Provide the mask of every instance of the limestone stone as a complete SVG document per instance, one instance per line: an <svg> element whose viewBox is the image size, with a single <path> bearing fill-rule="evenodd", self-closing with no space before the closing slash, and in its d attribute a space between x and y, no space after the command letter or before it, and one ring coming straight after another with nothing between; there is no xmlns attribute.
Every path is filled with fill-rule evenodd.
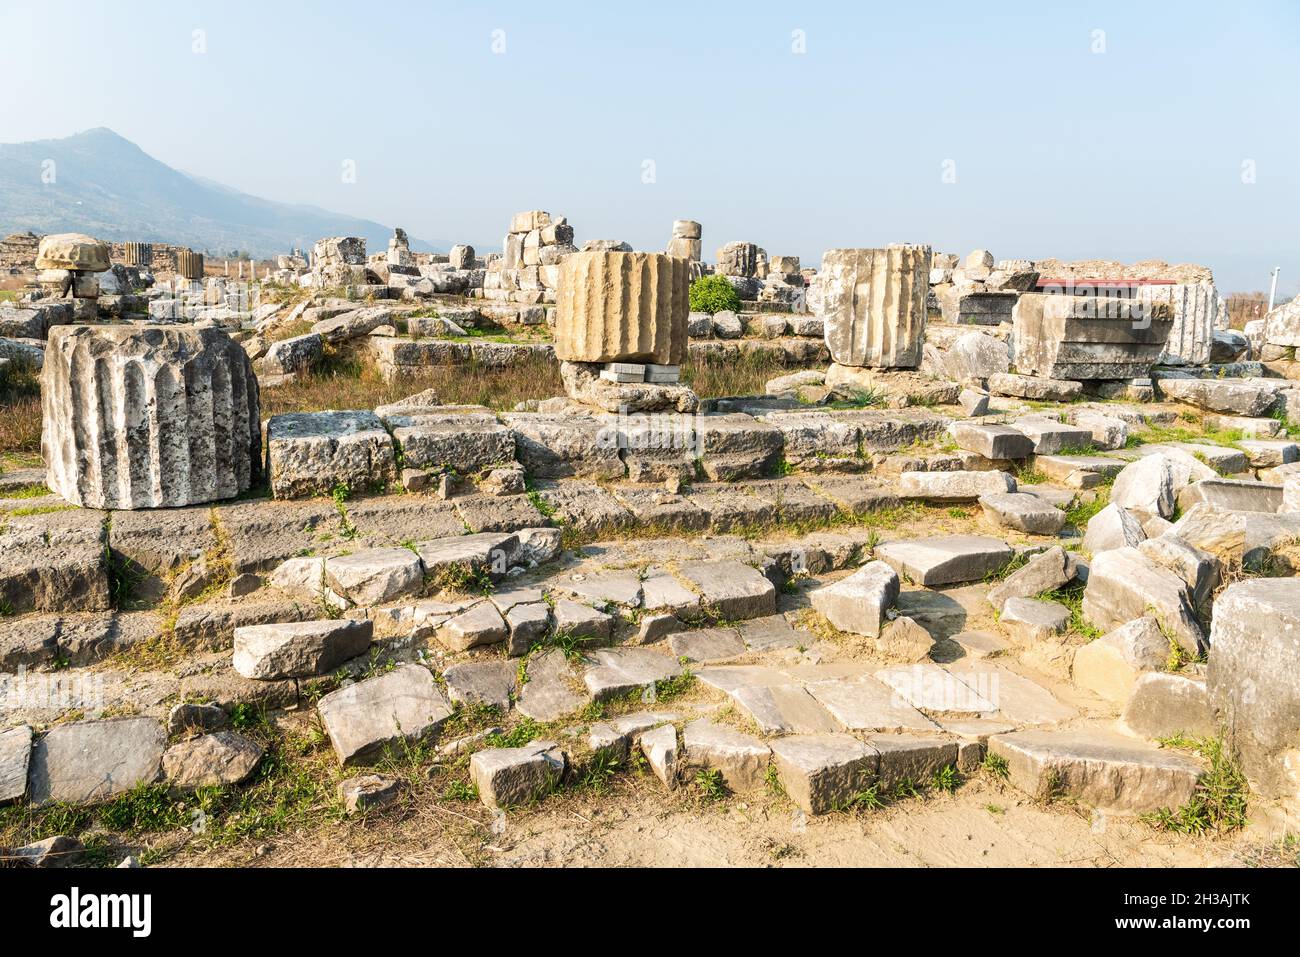
<svg viewBox="0 0 1300 957"><path fill-rule="evenodd" d="M885 613L897 603L900 586L898 575L887 563L878 560L869 562L851 575L836 582L813 591L810 596L813 608L825 616L834 627L842 631L873 637L879 636Z"/></svg>
<svg viewBox="0 0 1300 957"><path fill-rule="evenodd" d="M700 594L702 604L721 619L732 621L762 617L776 613L776 591L771 581L755 568L738 561L698 561L682 563L679 576Z"/></svg>
<svg viewBox="0 0 1300 957"><path fill-rule="evenodd" d="M334 593L360 606L377 605L404 595L418 592L423 586L424 569L419 556L411 549L394 547L361 550L347 555L330 558L325 562L324 571L326 584Z"/></svg>
<svg viewBox="0 0 1300 957"><path fill-rule="evenodd" d="M398 779L376 774L366 774L348 778L338 783L337 792L346 812L350 814L362 814L394 803L400 795L401 783Z"/></svg>
<svg viewBox="0 0 1300 957"><path fill-rule="evenodd" d="M1137 547L1146 537L1141 525L1136 517L1126 509L1113 502L1106 506L1089 520L1083 542L1084 551L1095 556L1111 550L1126 547Z"/></svg>
<svg viewBox="0 0 1300 957"><path fill-rule="evenodd" d="M379 418L371 412L358 410L295 413L273 416L267 424L267 441L272 493L278 499L328 494L340 485L359 490L387 484L395 478L395 456L392 438Z"/></svg>
<svg viewBox="0 0 1300 957"><path fill-rule="evenodd" d="M755 479L769 475L779 461L784 447L783 433L776 427L741 414L698 416L694 424L700 465L711 481L729 482L744 479Z"/></svg>
<svg viewBox="0 0 1300 957"><path fill-rule="evenodd" d="M1122 705L1128 700L1139 677L1143 673L1163 668L1169 655L1169 644L1154 617L1148 615L1126 623L1103 637L1091 641L1077 650L1072 663L1071 677L1077 685L1116 705Z"/></svg>
<svg viewBox="0 0 1300 957"><path fill-rule="evenodd" d="M35 267L39 270L67 270L87 272L104 272L110 268L110 250L108 244L81 233L61 233L43 236L39 243Z"/></svg>
<svg viewBox="0 0 1300 957"><path fill-rule="evenodd" d="M163 754L162 767L166 781L174 787L187 790L202 787L216 787L242 784L251 777L261 760L265 750L263 746L245 736L229 731L220 731L215 733L194 738L173 745Z"/></svg>
<svg viewBox="0 0 1300 957"><path fill-rule="evenodd" d="M1227 567L1237 565L1255 569L1270 564L1276 573L1295 574L1300 571L1300 564L1294 551L1294 545L1300 538L1300 515L1284 513L1272 514L1231 510L1199 502L1181 516L1169 533L1198 548L1214 555Z"/></svg>
<svg viewBox="0 0 1300 957"><path fill-rule="evenodd" d="M1058 544L1033 557L1023 566L1012 573L988 592L986 599L991 606L999 612L1010 598L1029 598L1061 587L1069 583L1076 576L1071 557Z"/></svg>
<svg viewBox="0 0 1300 957"><path fill-rule="evenodd" d="M452 651L464 651L476 646L493 644L506 640L509 633L506 623L494 605L489 601L482 601L442 623L436 633L438 641Z"/></svg>
<svg viewBox="0 0 1300 957"><path fill-rule="evenodd" d="M1276 307L1265 316L1261 331L1262 340L1270 345L1293 348L1300 346L1300 295L1289 302Z"/></svg>
<svg viewBox="0 0 1300 957"><path fill-rule="evenodd" d="M1164 631L1192 656L1199 655L1205 643L1204 635L1190 604L1190 593L1185 581L1176 573L1154 562L1136 548L1125 546L1094 555L1082 604L1083 615L1098 628L1109 630L1150 613L1159 620Z"/></svg>
<svg viewBox="0 0 1300 957"><path fill-rule="evenodd" d="M807 814L823 814L848 805L855 795L870 786L879 766L879 752L853 737L845 734L818 734L814 735L794 735L778 739L771 745L781 783L787 795Z"/></svg>
<svg viewBox="0 0 1300 957"><path fill-rule="evenodd" d="M634 691L652 687L658 682L679 676L683 671L677 660L652 649L626 647L615 649L598 649L592 653L592 665L585 674L583 680L593 699L597 701L609 700Z"/></svg>
<svg viewBox="0 0 1300 957"><path fill-rule="evenodd" d="M42 448L49 487L72 503L94 508L128 509L184 505L234 497L250 488L261 473L259 392L244 349L217 328L64 325L51 329L42 376Z"/></svg>
<svg viewBox="0 0 1300 957"><path fill-rule="evenodd" d="M933 638L927 630L911 617L904 614L884 624L875 643L878 651L886 658L912 662L924 661L929 658L935 643Z"/></svg>
<svg viewBox="0 0 1300 957"><path fill-rule="evenodd" d="M567 599L559 599L554 602L552 609L555 630L557 634L563 634L582 641L597 642L607 642L612 635L613 617L605 612L585 604Z"/></svg>
<svg viewBox="0 0 1300 957"><path fill-rule="evenodd" d="M1083 410L1073 415L1072 420L1076 426L1090 433L1092 447L1104 450L1122 449L1126 446L1129 435L1129 425L1123 419L1092 410Z"/></svg>
<svg viewBox="0 0 1300 957"><path fill-rule="evenodd" d="M29 763L32 747L32 728L23 725L0 732L0 806L22 799L25 795L27 790Z"/></svg>
<svg viewBox="0 0 1300 957"><path fill-rule="evenodd" d="M1211 281L1189 283L1177 283L1165 286L1147 286L1142 293L1153 301L1168 302L1172 308L1172 324L1161 360L1163 364L1202 366L1210 361L1221 304L1226 307Z"/></svg>
<svg viewBox="0 0 1300 957"><path fill-rule="evenodd" d="M381 759L386 749L406 741L419 741L433 734L452 713L452 708L436 684L432 672L419 664L405 664L387 673L345 686L322 697L317 705L320 717L341 765L371 764Z"/></svg>
<svg viewBox="0 0 1300 957"><path fill-rule="evenodd" d="M597 363L577 363L565 361L560 363L560 373L567 396L573 401L612 413L670 412L693 413L699 408L699 398L686 384L679 382L660 383L652 382L613 382L602 375L601 365Z"/></svg>
<svg viewBox="0 0 1300 957"><path fill-rule="evenodd" d="M650 253L588 252L569 255L562 261L555 327L555 355L567 362L647 362L676 365L686 360L689 272L689 263L675 257Z"/></svg>
<svg viewBox="0 0 1300 957"><path fill-rule="evenodd" d="M1030 534L1047 535L1056 535L1064 525L1066 516L1063 511L1035 495L1022 492L981 495L979 501L985 517L995 526L1016 529Z"/></svg>
<svg viewBox="0 0 1300 957"><path fill-rule="evenodd" d="M1246 454L1251 466L1256 468L1273 467L1293 463L1300 459L1300 447L1295 442L1274 440L1242 439L1237 444Z"/></svg>
<svg viewBox="0 0 1300 957"><path fill-rule="evenodd" d="M990 398L986 392L966 388L959 394L959 403L966 415L976 417L988 414Z"/></svg>
<svg viewBox="0 0 1300 957"><path fill-rule="evenodd" d="M958 421L952 424L951 433L959 448L974 452L990 460L1014 460L1026 458L1034 452L1034 441L1022 432L1012 427L994 423L971 423Z"/></svg>
<svg viewBox="0 0 1300 957"><path fill-rule="evenodd" d="M934 586L981 580L987 575L1001 569L1012 557L1011 549L1001 540L987 536L956 535L888 542L878 545L874 555L919 585Z"/></svg>
<svg viewBox="0 0 1300 957"><path fill-rule="evenodd" d="M1008 373L1010 366L1010 357L1007 343L983 332L971 331L958 336L944 349L938 352L939 366L947 378L960 382L971 380L983 381L993 375Z"/></svg>
<svg viewBox="0 0 1300 957"><path fill-rule="evenodd" d="M1237 755L1246 775L1266 797L1294 797L1300 790L1300 578L1263 578L1238 582L1223 590L1215 603L1207 686L1212 705L1225 727L1225 741Z"/></svg>
<svg viewBox="0 0 1300 957"><path fill-rule="evenodd" d="M669 644L674 656L680 660L692 662L707 662L722 661L744 655L748 649L738 633L734 628L708 628L688 631L678 631L669 635Z"/></svg>
<svg viewBox="0 0 1300 957"><path fill-rule="evenodd" d="M1219 584L1222 570L1220 560L1213 555L1184 541L1169 529L1158 536L1145 540L1138 545L1138 550L1149 559L1175 572L1183 580L1190 590L1193 607L1198 608L1206 606Z"/></svg>
<svg viewBox="0 0 1300 957"><path fill-rule="evenodd" d="M1159 516L1167 519L1173 516L1176 502L1173 469L1169 458L1161 453L1140 458L1127 466L1118 474L1112 487L1111 502L1117 506L1139 514L1144 517Z"/></svg>
<svg viewBox="0 0 1300 957"><path fill-rule="evenodd" d="M327 674L343 663L365 653L369 647L374 627L370 621L345 619L327 620L288 622L240 627L234 630L234 669L244 677L265 680L285 678L302 678Z"/></svg>
<svg viewBox="0 0 1300 957"><path fill-rule="evenodd" d="M475 406L449 407L409 414L390 414L384 419L401 451L404 466L417 469L449 468L461 475L472 475L490 467L513 462L515 457L515 436L512 430L499 424L494 413L485 408Z"/></svg>
<svg viewBox="0 0 1300 957"><path fill-rule="evenodd" d="M29 801L37 806L53 802L76 804L107 800L142 784L152 784L158 779L166 738L162 724L146 716L69 723L55 726L36 742L31 753L29 772Z"/></svg>
<svg viewBox="0 0 1300 957"><path fill-rule="evenodd" d="M477 789L481 801L489 808L508 808L526 805L542 798L559 786L567 766L567 757L555 742L533 741L526 746L515 748L491 748L476 752L470 759L470 777Z"/></svg>
<svg viewBox="0 0 1300 957"><path fill-rule="evenodd" d="M1122 724L1128 731L1149 739L1158 739L1178 736L1194 738L1214 738L1219 731L1204 679L1178 674L1149 671L1138 676L1122 713Z"/></svg>
<svg viewBox="0 0 1300 957"><path fill-rule="evenodd" d="M1171 309L1167 303L1143 303L1139 300L1093 296L1028 293L1018 298L1013 313L1013 351L1018 372L1064 380L1118 380L1147 375L1161 356L1172 325Z"/></svg>
<svg viewBox="0 0 1300 957"><path fill-rule="evenodd" d="M1170 400L1184 403L1210 412L1254 417L1266 415L1277 400L1278 386L1259 379L1212 379L1162 377L1159 382L1160 391Z"/></svg>
<svg viewBox="0 0 1300 957"><path fill-rule="evenodd" d="M1088 430L1063 423L1059 420L1048 416L1028 416L1013 421L1012 426L1030 439L1036 454L1047 455L1059 454L1068 450L1087 450L1091 445L1091 434Z"/></svg>
<svg viewBox="0 0 1300 957"><path fill-rule="evenodd" d="M686 762L695 767L718 770L726 787L733 792L740 793L764 788L771 750L767 744L755 737L715 723L705 717L687 724L682 735Z"/></svg>
<svg viewBox="0 0 1300 957"><path fill-rule="evenodd" d="M552 648L529 656L526 668L526 681L521 685L517 708L520 713L539 722L550 722L579 710L588 702L587 698L575 692L575 686L581 687L576 671L560 650Z"/></svg>
<svg viewBox="0 0 1300 957"><path fill-rule="evenodd" d="M897 245L879 249L832 249L824 253L820 275L826 342L836 363L847 366L883 368L914 368L920 364L925 328L926 304L931 253L929 246Z"/></svg>
<svg viewBox="0 0 1300 957"><path fill-rule="evenodd" d="M899 476L898 489L900 497L921 499L940 502L969 502L979 500L982 496L1012 493L1017 489L1016 480L1007 473L995 470L980 471L904 472Z"/></svg>
<svg viewBox="0 0 1300 957"><path fill-rule="evenodd" d="M989 737L989 752L1007 760L1010 784L1031 795L1043 798L1058 796L1072 798L1083 804L1116 814L1143 814L1163 808L1179 809L1194 795L1202 770L1197 762L1174 751L1156 748L1112 732L1091 729L1065 732L1043 731L1022 731Z"/></svg>
<svg viewBox="0 0 1300 957"><path fill-rule="evenodd" d="M935 723L909 704L901 700L891 688L867 674L853 674L848 676L812 680L807 683L807 690L839 723L849 730L889 732L912 731L932 731L936 729Z"/></svg>
<svg viewBox="0 0 1300 957"><path fill-rule="evenodd" d="M207 733L222 730L229 724L229 717L220 707L209 704L183 703L174 706L168 714L167 729L168 734L175 737L188 737L198 733Z"/></svg>
<svg viewBox="0 0 1300 957"><path fill-rule="evenodd" d="M59 835L8 850L7 857L11 858L13 865L34 868L55 868L74 867L80 864L84 858L85 848L81 840L63 835Z"/></svg>
<svg viewBox="0 0 1300 957"><path fill-rule="evenodd" d="M959 746L956 738L905 734L875 734L867 737L866 744L878 753L877 784L883 793L891 793L903 782L915 784L931 781L936 773L958 764Z"/></svg>
<svg viewBox="0 0 1300 957"><path fill-rule="evenodd" d="M666 788L673 789L676 785L676 776L679 757L677 731L673 725L667 724L643 733L639 737L640 747L652 770Z"/></svg>
<svg viewBox="0 0 1300 957"><path fill-rule="evenodd" d="M1039 401L1069 402L1079 398L1082 394L1082 385L1079 381L1014 373L999 373L988 377L988 388L993 394Z"/></svg>
<svg viewBox="0 0 1300 957"><path fill-rule="evenodd" d="M460 663L447 668L443 675L450 700L455 703L496 707L503 714L509 710L516 685L517 669L515 664L509 661L491 660Z"/></svg>
<svg viewBox="0 0 1300 957"><path fill-rule="evenodd" d="M625 470L617 445L617 433L599 420L586 415L556 415L536 413L505 414L502 419L515 433L516 455L531 477L539 479L578 477L597 479L623 478Z"/></svg>
<svg viewBox="0 0 1300 957"><path fill-rule="evenodd" d="M759 249L755 244L747 242L730 242L716 250L716 272L721 276L751 278L756 276L758 268Z"/></svg>
<svg viewBox="0 0 1300 957"><path fill-rule="evenodd" d="M263 375L272 376L291 375L295 373L309 371L321 361L324 355L324 341L321 335L314 332L272 342L255 364L256 370Z"/></svg>
<svg viewBox="0 0 1300 957"><path fill-rule="evenodd" d="M1007 598L1002 607L998 624L1020 644L1029 645L1049 640L1067 630L1070 620L1070 610L1057 602L1018 597Z"/></svg>

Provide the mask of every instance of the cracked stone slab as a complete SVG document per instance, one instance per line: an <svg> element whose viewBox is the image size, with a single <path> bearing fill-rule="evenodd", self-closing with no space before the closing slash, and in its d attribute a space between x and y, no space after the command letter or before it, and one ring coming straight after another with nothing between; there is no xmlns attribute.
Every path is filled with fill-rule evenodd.
<svg viewBox="0 0 1300 957"><path fill-rule="evenodd" d="M781 783L787 794L805 813L813 815L824 814L848 804L855 795L869 786L878 768L879 756L876 750L848 734L808 734L785 737L773 742L772 749Z"/></svg>
<svg viewBox="0 0 1300 957"><path fill-rule="evenodd" d="M806 689L827 711L847 729L857 731L897 732L918 730L933 731L938 729L937 724L915 708L901 700L893 690L869 675L809 682Z"/></svg>
<svg viewBox="0 0 1300 957"><path fill-rule="evenodd" d="M658 682L682 675L682 667L676 660L652 649L640 648L599 649L591 654L592 665L584 675L583 680L594 701L603 701L653 686Z"/></svg>
<svg viewBox="0 0 1300 957"><path fill-rule="evenodd" d="M687 762L692 766L719 770L725 784L731 791L739 793L764 788L771 751L770 747L758 738L702 717L688 724L682 733Z"/></svg>
<svg viewBox="0 0 1300 957"><path fill-rule="evenodd" d="M929 663L920 663L887 668L875 672L875 677L895 692L902 701L928 714L947 715L992 716L998 712L998 703L947 669Z"/></svg>
<svg viewBox="0 0 1300 957"><path fill-rule="evenodd" d="M382 757L385 749L405 741L418 741L436 732L452 712L451 706L438 687L431 672L420 665L408 664L382 675L345 686L320 698L318 710L341 766L372 763Z"/></svg>
<svg viewBox="0 0 1300 957"><path fill-rule="evenodd" d="M509 661L484 661L458 664L447 668L443 674L449 699L454 703L488 705L504 713L510 709L517 678L517 666Z"/></svg>
<svg viewBox="0 0 1300 957"><path fill-rule="evenodd" d="M1076 709L1059 701L1052 693L1038 684L1000 665L987 661L958 661L947 667L949 672L969 685L979 694L997 705L997 717L1021 725L1051 725L1071 720L1079 715Z"/></svg>
<svg viewBox="0 0 1300 957"><path fill-rule="evenodd" d="M756 569L739 561L717 561L713 562L688 562L681 567L681 577L697 590L704 605L714 611L721 620L732 621L768 616L777 613L775 587L769 579Z"/></svg>
<svg viewBox="0 0 1300 957"><path fill-rule="evenodd" d="M29 769L29 799L34 806L55 802L79 804L105 800L126 792L139 785L153 783L159 779L166 735L161 723L155 719L140 717L78 722L56 726L35 743L31 755Z"/></svg>
<svg viewBox="0 0 1300 957"><path fill-rule="evenodd" d="M722 661L742 656L748 651L736 628L721 627L678 632L669 636L669 645L675 657L694 662L709 662Z"/></svg>
<svg viewBox="0 0 1300 957"><path fill-rule="evenodd" d="M987 536L956 535L888 542L880 545L875 549L876 556L919 585L932 586L978 581L1003 568L1012 557L1012 550L1004 541Z"/></svg>
<svg viewBox="0 0 1300 957"><path fill-rule="evenodd" d="M1192 798L1203 768L1193 759L1170 749L1161 749L1109 731L1090 729L1065 732L1021 731L989 738L989 751L1007 760L1010 784L1035 797L1065 796L1113 814L1140 814L1163 808L1179 809Z"/></svg>
<svg viewBox="0 0 1300 957"><path fill-rule="evenodd" d="M559 649L551 649L528 658L525 674L527 679L522 685L516 707L520 713L537 721L547 723L576 712L584 707L590 699L576 690L583 687L573 666Z"/></svg>
<svg viewBox="0 0 1300 957"><path fill-rule="evenodd" d="M800 685L790 683L779 685L743 685L731 692L731 699L766 733L810 733L840 731L841 726L834 716Z"/></svg>

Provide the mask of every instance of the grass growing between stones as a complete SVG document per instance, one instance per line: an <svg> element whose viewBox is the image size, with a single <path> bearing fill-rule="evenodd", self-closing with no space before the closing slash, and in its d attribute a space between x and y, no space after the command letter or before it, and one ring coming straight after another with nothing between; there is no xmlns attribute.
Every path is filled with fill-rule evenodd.
<svg viewBox="0 0 1300 957"><path fill-rule="evenodd" d="M708 356L689 358L681 367L681 379L701 397L765 395L766 382L771 378L801 370L796 367L787 367L774 355L763 351L718 357Z"/></svg>
<svg viewBox="0 0 1300 957"><path fill-rule="evenodd" d="M19 453L40 454L41 425L42 419L39 381L40 373L30 363L14 358L8 366L7 374L0 382L0 453Z"/></svg>
<svg viewBox="0 0 1300 957"><path fill-rule="evenodd" d="M1196 792L1188 803L1177 809L1163 808L1143 817L1147 822L1159 830L1188 834L1224 833L1240 829L1247 824L1248 786L1246 779L1220 739L1195 739L1180 735L1160 740L1161 746L1193 751L1208 760L1210 767L1198 784Z"/></svg>
<svg viewBox="0 0 1300 957"><path fill-rule="evenodd" d="M1069 627L1072 632L1087 641L1091 641L1103 636L1104 632L1092 625L1086 618L1082 609L1082 603L1085 585L1076 580L1067 585L1037 595L1038 600L1058 603L1068 609L1070 613Z"/></svg>
<svg viewBox="0 0 1300 957"><path fill-rule="evenodd" d="M420 375L398 377L387 381L376 365L367 358L336 357L313 372L287 384L262 390L262 413L264 417L291 412L355 409L370 409L393 402L427 389L434 389L442 403L481 405L500 411L509 411L522 401L543 399L564 394L556 362L533 356L506 368L489 368L474 362L443 366L431 366Z"/></svg>

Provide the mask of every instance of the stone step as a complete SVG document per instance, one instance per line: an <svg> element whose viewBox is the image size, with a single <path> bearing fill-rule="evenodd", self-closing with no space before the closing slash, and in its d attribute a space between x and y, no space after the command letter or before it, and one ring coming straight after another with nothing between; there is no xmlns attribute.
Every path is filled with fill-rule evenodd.
<svg viewBox="0 0 1300 957"><path fill-rule="evenodd" d="M1010 784L1038 799L1068 798L1109 813L1138 814L1183 807L1193 796L1203 771L1198 761L1175 751L1157 748L1113 732L1091 729L1068 731L1021 731L989 737L989 753L1007 761Z"/></svg>

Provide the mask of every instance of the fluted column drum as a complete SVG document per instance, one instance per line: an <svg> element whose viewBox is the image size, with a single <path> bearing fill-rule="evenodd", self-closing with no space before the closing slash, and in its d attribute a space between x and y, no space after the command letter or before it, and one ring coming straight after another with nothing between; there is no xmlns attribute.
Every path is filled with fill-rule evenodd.
<svg viewBox="0 0 1300 957"><path fill-rule="evenodd" d="M130 509L185 505L231 498L250 488L261 474L259 388L245 349L219 329L166 326L70 325L51 327L42 374L43 450L49 487L69 501L89 508Z"/></svg>
<svg viewBox="0 0 1300 957"><path fill-rule="evenodd" d="M689 263L685 260L658 253L592 251L570 254L561 261L555 328L555 353L559 359L572 362L602 362L621 361L679 364L685 360L689 306Z"/></svg>
<svg viewBox="0 0 1300 957"><path fill-rule="evenodd" d="M826 342L834 362L845 366L883 368L913 368L919 366L924 338L931 249L927 246L899 244L880 249L835 249L824 252L820 276Z"/></svg>
<svg viewBox="0 0 1300 957"><path fill-rule="evenodd" d="M185 250L179 250L176 255L177 263L176 272L183 278L189 280L199 280L204 278L204 258L203 254Z"/></svg>

